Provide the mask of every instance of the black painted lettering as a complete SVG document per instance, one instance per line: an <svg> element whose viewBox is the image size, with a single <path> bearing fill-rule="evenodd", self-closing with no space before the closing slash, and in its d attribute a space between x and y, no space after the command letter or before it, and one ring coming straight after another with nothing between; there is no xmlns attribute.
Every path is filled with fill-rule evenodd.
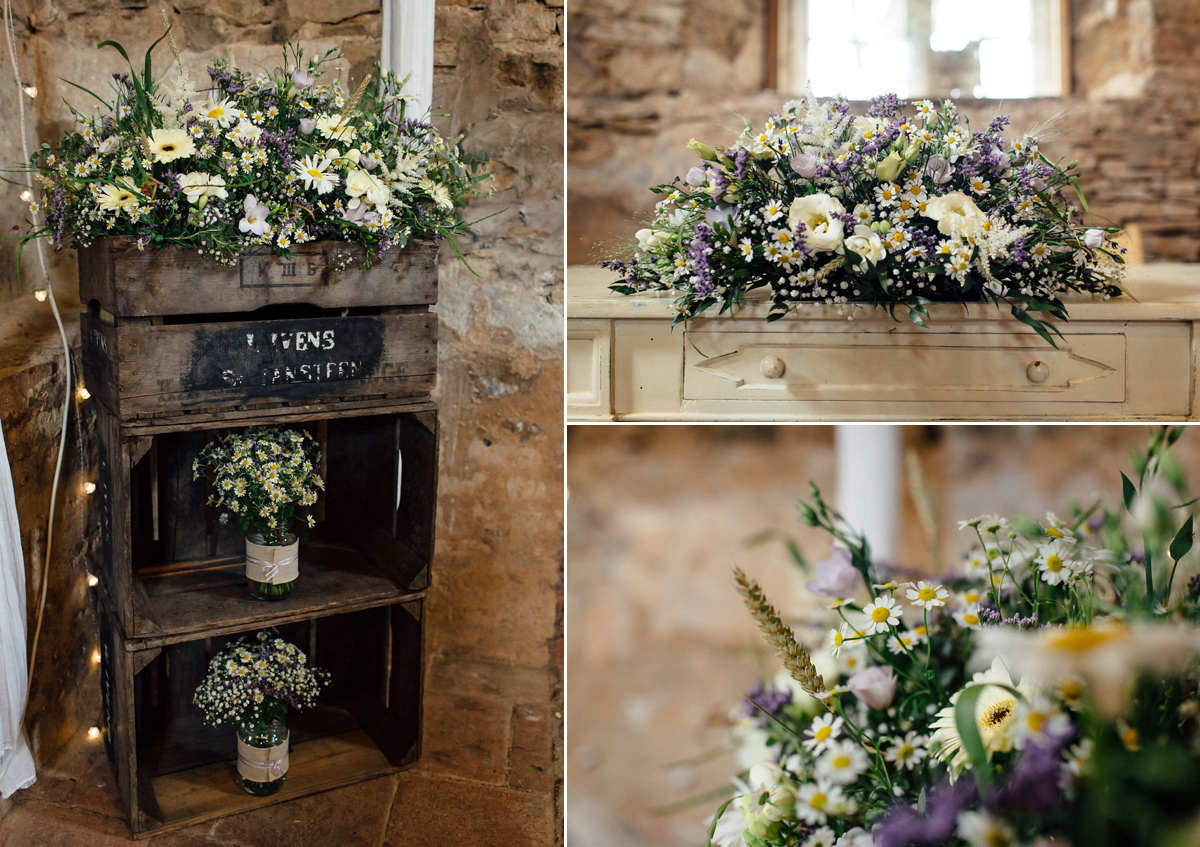
<svg viewBox="0 0 1200 847"><path fill-rule="evenodd" d="M309 261L308 266L308 276L316 275L319 269L319 266Z"/></svg>
<svg viewBox="0 0 1200 847"><path fill-rule="evenodd" d="M293 277L297 276L295 263L284 263L282 266L282 276L287 277Z"/></svg>

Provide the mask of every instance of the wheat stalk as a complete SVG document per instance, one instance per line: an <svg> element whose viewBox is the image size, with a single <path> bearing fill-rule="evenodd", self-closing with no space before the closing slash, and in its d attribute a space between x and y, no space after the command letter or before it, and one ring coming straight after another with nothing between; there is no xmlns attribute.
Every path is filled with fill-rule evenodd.
<svg viewBox="0 0 1200 847"><path fill-rule="evenodd" d="M824 680L813 664L809 653L796 641L793 631L780 618L776 610L767 600L760 586L739 568L735 568L735 579L748 609L757 622L766 639L791 675L807 693L820 700L828 696L825 687Z"/></svg>

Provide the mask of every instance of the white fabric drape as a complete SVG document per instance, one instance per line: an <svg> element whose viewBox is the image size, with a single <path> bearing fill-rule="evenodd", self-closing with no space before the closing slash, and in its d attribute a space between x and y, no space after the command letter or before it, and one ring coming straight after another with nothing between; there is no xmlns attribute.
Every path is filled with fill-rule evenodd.
<svg viewBox="0 0 1200 847"><path fill-rule="evenodd" d="M400 79L412 74L404 89L411 99L407 113L409 117L422 118L432 105L435 0L382 0L383 22L381 64L384 70L393 70Z"/></svg>
<svg viewBox="0 0 1200 847"><path fill-rule="evenodd" d="M31 786L36 778L34 761L26 740L19 727L27 686L26 601L25 571L12 475L0 425L0 795L6 798L16 791Z"/></svg>

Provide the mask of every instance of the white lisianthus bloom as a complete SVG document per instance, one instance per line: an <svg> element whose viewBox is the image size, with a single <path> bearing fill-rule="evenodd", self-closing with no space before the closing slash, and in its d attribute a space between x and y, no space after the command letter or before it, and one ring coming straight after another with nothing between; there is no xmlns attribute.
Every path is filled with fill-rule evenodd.
<svg viewBox="0 0 1200 847"><path fill-rule="evenodd" d="M852 251L861 257L862 261L854 265L854 269L860 272L868 271L868 266L877 264L886 257L886 250L878 233L866 226L860 225L855 226L855 234L844 240L844 249Z"/></svg>
<svg viewBox="0 0 1200 847"><path fill-rule="evenodd" d="M1000 683L995 685L985 685L975 704L974 715L977 728L989 759L993 753L1011 751L1017 739L1019 727L1018 714L1018 696L1008 689L1015 687L1022 697L1029 699L1035 692L1024 679L1020 686L1015 686L1004 661L997 655L988 670L973 675L972 684ZM959 697L963 693L961 689L952 696L950 705L939 711L932 726L935 730L929 741L934 757L948 763L951 781L955 781L970 759L956 724L955 713Z"/></svg>
<svg viewBox="0 0 1200 847"><path fill-rule="evenodd" d="M969 196L958 190L933 198L927 202L924 214L931 219L938 221L938 231L944 235L961 238L974 238L982 231L988 220L987 216Z"/></svg>
<svg viewBox="0 0 1200 847"><path fill-rule="evenodd" d="M390 195L387 186L377 178L364 170L356 169L349 172L346 178L345 192L349 197L356 198L362 197L369 203L376 206L385 205Z"/></svg>
<svg viewBox="0 0 1200 847"><path fill-rule="evenodd" d="M891 152L876 168L876 175L878 179L884 182L893 182L899 175L906 165L906 159L898 152Z"/></svg>
<svg viewBox="0 0 1200 847"><path fill-rule="evenodd" d="M103 210L116 212L122 209L127 210L137 205L138 201L136 195L129 189L118 185L104 184L96 196L97 204Z"/></svg>
<svg viewBox="0 0 1200 847"><path fill-rule="evenodd" d="M182 158L192 156L197 149L190 135L184 129L154 129L149 140L149 149L151 154L156 162L167 163Z"/></svg>
<svg viewBox="0 0 1200 847"><path fill-rule="evenodd" d="M644 252L653 252L662 246L670 238L670 233L663 231L646 228L636 231L635 236L638 241L638 249Z"/></svg>
<svg viewBox="0 0 1200 847"><path fill-rule="evenodd" d="M810 250L818 252L838 250L841 246L844 238L844 223L835 215L845 215L845 209L839 200L827 194L819 193L793 200L788 212L789 229L794 232L800 222L806 226L804 245Z"/></svg>
<svg viewBox="0 0 1200 847"><path fill-rule="evenodd" d="M261 137L262 129L253 123L242 118L237 124L230 133L229 136L237 147L243 148L254 143Z"/></svg>
<svg viewBox="0 0 1200 847"><path fill-rule="evenodd" d="M228 197L224 179L220 176L198 172L191 172L179 177L179 186L191 204L205 205L210 198L224 199Z"/></svg>

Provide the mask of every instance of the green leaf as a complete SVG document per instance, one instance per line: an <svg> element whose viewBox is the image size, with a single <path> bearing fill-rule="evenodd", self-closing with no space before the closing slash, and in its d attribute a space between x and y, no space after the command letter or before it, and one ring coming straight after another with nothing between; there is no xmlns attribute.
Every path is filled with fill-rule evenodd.
<svg viewBox="0 0 1200 847"><path fill-rule="evenodd" d="M924 319L917 308L910 308L909 313L909 317L912 322L922 327L928 327Z"/></svg>
<svg viewBox="0 0 1200 847"><path fill-rule="evenodd" d="M725 811L735 798L731 798L720 806L714 816L713 821L708 832L706 842L706 847L712 847L712 841L719 821Z"/></svg>
<svg viewBox="0 0 1200 847"><path fill-rule="evenodd" d="M1193 520L1190 515L1176 534L1169 547L1169 553L1172 559L1177 563L1185 555L1189 552L1193 544Z"/></svg>
<svg viewBox="0 0 1200 847"><path fill-rule="evenodd" d="M1054 330L1061 338L1061 333L1051 325L1036 319L1027 314L1024 310L1014 304L1011 308L1013 316L1023 323L1031 327L1048 343L1057 350L1057 345L1047 330L1047 327Z"/></svg>
<svg viewBox="0 0 1200 847"><path fill-rule="evenodd" d="M1121 471L1122 483L1122 494L1124 504L1127 510L1130 510L1134 499L1137 493L1133 484L1129 478Z"/></svg>
<svg viewBox="0 0 1200 847"><path fill-rule="evenodd" d="M954 712L956 726L971 765L971 769L983 791L989 788L992 782L992 776L990 764L975 718L975 710L977 702L986 684L976 684L968 685L960 694Z"/></svg>
<svg viewBox="0 0 1200 847"><path fill-rule="evenodd" d="M72 81L60 78L61 81L66 83L81 90L95 98L107 108L111 109L113 108L109 103L89 89Z"/></svg>

